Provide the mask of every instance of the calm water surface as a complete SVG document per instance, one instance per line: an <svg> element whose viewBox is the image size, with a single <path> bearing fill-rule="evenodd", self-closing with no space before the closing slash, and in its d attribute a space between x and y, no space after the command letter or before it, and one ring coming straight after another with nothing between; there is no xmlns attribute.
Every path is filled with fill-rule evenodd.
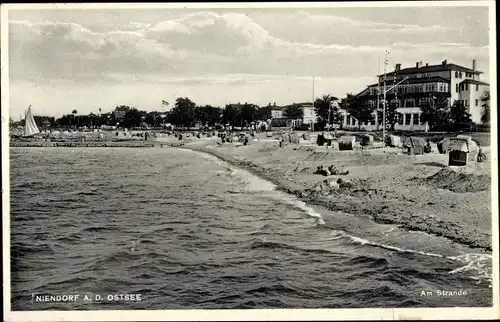
<svg viewBox="0 0 500 322"><path fill-rule="evenodd" d="M79 148L11 148L10 152L11 172L11 232L12 310L164 309L195 308L293 308L491 306L490 272L491 256L471 253L457 255L404 250L398 238L398 248L390 243L397 237L386 237L384 244L378 244L352 233L361 226L354 220L331 221L293 197L275 190L273 185L212 157L194 152L171 148L127 149ZM94 295L122 294L141 294L141 302L115 301L58 303L33 301L33 296L39 294L63 295L67 294ZM465 290L468 295L438 296L436 290ZM422 291L433 291L433 296L422 296ZM396 228L386 226L387 235ZM419 237L421 243L433 240Z"/></svg>

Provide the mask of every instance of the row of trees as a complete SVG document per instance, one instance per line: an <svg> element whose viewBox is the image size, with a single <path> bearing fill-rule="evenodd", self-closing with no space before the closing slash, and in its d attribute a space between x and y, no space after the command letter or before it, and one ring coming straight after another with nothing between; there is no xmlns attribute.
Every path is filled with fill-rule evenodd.
<svg viewBox="0 0 500 322"><path fill-rule="evenodd" d="M262 107L249 103L228 104L223 108L206 105L198 105L187 97L176 99L174 108L169 113L159 112L145 112L133 107L122 105L116 107L114 112L99 114L78 115L76 109L69 114L57 119L51 118L35 117L35 121L40 125L43 119L52 126L71 127L77 126L98 127L102 125L119 125L127 128L145 126L159 127L167 122L178 126L193 127L198 124L205 126L214 126L218 124L229 124L233 126L244 127L256 121L267 121L271 118L273 106L269 104ZM315 100L314 104L317 117L314 129L323 129L327 123L334 124L341 123L342 118L341 109L346 110L352 116L358 120L360 125L373 120L376 107L368 104L355 95L349 94L340 100L336 97L331 95L325 95ZM447 97L437 96L419 106L422 110L421 121L428 123L432 130L441 129L456 130L467 129L472 123L466 108L461 102L455 102L449 106ZM388 102L386 110L386 124L393 129L395 124L398 120L397 104L393 102L392 97L388 97ZM286 119L303 119L303 110L301 104L293 104L283 108L283 114ZM489 93L482 98L483 112L482 123L489 123ZM382 112L378 111L378 119L382 121ZM331 104L335 101L339 104Z"/></svg>

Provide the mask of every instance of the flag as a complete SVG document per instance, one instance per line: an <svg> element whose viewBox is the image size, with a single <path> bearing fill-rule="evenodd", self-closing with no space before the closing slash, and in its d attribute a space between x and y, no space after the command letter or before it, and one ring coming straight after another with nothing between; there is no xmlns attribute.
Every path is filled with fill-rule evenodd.
<svg viewBox="0 0 500 322"><path fill-rule="evenodd" d="M164 100L162 100L162 104L165 105L169 105L169 103Z"/></svg>

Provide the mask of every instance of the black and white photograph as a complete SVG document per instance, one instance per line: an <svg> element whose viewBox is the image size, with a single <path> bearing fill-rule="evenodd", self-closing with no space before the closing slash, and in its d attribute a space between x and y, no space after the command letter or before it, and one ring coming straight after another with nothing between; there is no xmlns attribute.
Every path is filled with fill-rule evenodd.
<svg viewBox="0 0 500 322"><path fill-rule="evenodd" d="M393 2L198 3L6 4L1 6L2 104L2 189L4 313L7 321L92 320L203 320L434 319L500 319L499 302L495 1Z"/></svg>

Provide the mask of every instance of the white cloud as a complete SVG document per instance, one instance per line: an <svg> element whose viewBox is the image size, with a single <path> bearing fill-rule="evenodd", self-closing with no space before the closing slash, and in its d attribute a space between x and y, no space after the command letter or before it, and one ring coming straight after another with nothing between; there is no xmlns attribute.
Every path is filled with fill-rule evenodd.
<svg viewBox="0 0 500 322"><path fill-rule="evenodd" d="M155 23L129 23L126 28L105 32L98 32L81 24L64 22L50 22L32 23L28 21L11 21L10 28L11 73L13 78L35 79L40 78L70 78L87 80L96 79L109 79L104 76L118 73L146 76L160 72L168 75L245 74L277 74L343 76L376 75L376 61L389 48L393 60L402 62L428 60L431 65L445 59L461 61L468 61L473 57L484 61L488 60L488 46L472 46L466 42L453 40L437 43L431 36L418 43L413 35L424 34L434 36L436 32L447 31L449 27L434 25L406 25L382 22L360 21L341 16L314 14L301 11L286 16L276 17L276 26L292 34L303 27L314 38L311 28L326 39L331 34L329 41L324 43L306 40L283 38L268 30L245 14L235 13L195 12L179 18ZM384 30L399 35L412 31L412 37L395 38L380 44L359 44L355 41L345 43L345 38L338 36L340 32L352 38L366 37L366 31Z"/></svg>

